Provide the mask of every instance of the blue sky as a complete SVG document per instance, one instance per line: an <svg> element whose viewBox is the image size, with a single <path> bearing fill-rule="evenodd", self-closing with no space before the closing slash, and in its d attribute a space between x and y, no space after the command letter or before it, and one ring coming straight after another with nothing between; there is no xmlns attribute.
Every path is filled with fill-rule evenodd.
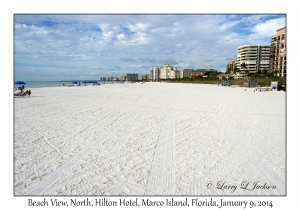
<svg viewBox="0 0 300 210"><path fill-rule="evenodd" d="M149 73L149 69L154 66L161 66L167 63L177 67L179 71L188 68L204 68L209 67L221 71L225 71L227 62L236 59L238 47L242 45L255 44L269 44L271 36L275 34L277 29L286 26L286 16L282 14L257 14L253 15L245 14L208 15L198 14L162 15L152 14L112 15L114 14L98 15L72 15L68 14L62 15L44 15L14 14L14 79L28 81L48 81L86 79L98 79L102 76L119 76L128 73L138 73L139 75Z"/></svg>

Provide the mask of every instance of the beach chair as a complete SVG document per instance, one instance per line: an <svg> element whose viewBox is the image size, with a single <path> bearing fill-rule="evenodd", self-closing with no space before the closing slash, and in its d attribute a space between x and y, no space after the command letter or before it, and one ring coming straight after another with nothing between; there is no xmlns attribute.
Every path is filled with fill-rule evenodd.
<svg viewBox="0 0 300 210"><path fill-rule="evenodd" d="M14 94L15 97L26 97L24 96L29 95L30 97L31 91L30 90L26 90L26 91L19 92ZM30 91L30 95L29 93Z"/></svg>
<svg viewBox="0 0 300 210"><path fill-rule="evenodd" d="M13 95L16 97L25 97L26 95L25 91L24 93L19 93Z"/></svg>

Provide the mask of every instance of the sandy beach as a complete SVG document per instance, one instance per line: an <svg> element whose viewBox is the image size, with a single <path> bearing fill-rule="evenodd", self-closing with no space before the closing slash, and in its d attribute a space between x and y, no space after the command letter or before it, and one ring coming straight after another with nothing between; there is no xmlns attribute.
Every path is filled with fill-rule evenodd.
<svg viewBox="0 0 300 210"><path fill-rule="evenodd" d="M164 195L286 195L286 93L282 91L269 91L255 92L253 88L225 87L213 85L159 83L107 84L99 86L32 88L30 97L14 98L14 195L117 195L131 195L135 196Z"/></svg>

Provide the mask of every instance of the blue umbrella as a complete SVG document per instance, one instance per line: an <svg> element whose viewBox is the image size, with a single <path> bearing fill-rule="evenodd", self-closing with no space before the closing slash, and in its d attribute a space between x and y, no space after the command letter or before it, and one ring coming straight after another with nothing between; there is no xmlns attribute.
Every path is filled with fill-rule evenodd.
<svg viewBox="0 0 300 210"><path fill-rule="evenodd" d="M76 84L79 83L75 81L73 82L72 83L72 84Z"/></svg>
<svg viewBox="0 0 300 210"><path fill-rule="evenodd" d="M27 83L20 81L18 81L13 84L23 85Z"/></svg>

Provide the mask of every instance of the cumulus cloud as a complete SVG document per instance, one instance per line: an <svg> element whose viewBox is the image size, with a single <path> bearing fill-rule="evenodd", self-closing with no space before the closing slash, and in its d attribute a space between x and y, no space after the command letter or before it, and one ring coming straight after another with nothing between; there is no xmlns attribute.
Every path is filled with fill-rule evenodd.
<svg viewBox="0 0 300 210"><path fill-rule="evenodd" d="M274 19L268 20L265 22L263 22L256 25L251 29L252 32L258 35L263 36L268 36L276 34L276 30L285 26L285 18L278 18Z"/></svg>

